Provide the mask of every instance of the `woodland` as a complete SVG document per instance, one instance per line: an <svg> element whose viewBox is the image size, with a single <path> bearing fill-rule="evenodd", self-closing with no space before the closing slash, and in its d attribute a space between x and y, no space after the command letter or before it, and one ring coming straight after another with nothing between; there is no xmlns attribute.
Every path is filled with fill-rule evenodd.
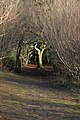
<svg viewBox="0 0 80 120"><path fill-rule="evenodd" d="M80 1L78 0L0 0L0 107L0 119L3 120L80 120Z"/></svg>

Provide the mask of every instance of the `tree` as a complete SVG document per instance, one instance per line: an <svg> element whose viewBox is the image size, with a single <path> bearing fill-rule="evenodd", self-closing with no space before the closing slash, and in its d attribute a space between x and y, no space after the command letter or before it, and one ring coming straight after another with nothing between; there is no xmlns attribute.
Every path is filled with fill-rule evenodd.
<svg viewBox="0 0 80 120"><path fill-rule="evenodd" d="M80 36L79 32L80 16L79 7L80 1L72 0L68 0L64 1L60 0L43 0L39 1L35 0L31 3L31 11L33 19L34 22L36 27L40 29L37 29L39 34L45 39L52 52L56 51L54 52L56 53L58 58L70 72L72 75L78 79L80 79L80 44Z"/></svg>
<svg viewBox="0 0 80 120"><path fill-rule="evenodd" d="M17 18L20 13L17 12L19 12L19 8L18 7L20 3L20 0L15 0L17 1L13 0L0 0L0 27L2 27L4 29L5 25L8 24L10 24L8 23ZM2 34L0 33L0 37L1 36L5 35L6 34L4 30L3 31L2 30L0 31L1 32L2 31Z"/></svg>
<svg viewBox="0 0 80 120"><path fill-rule="evenodd" d="M38 54L37 64L37 68L43 68L42 61L42 57L43 53L46 48L45 49L45 45L39 47L41 47L40 50L37 46L37 45L36 43L35 48Z"/></svg>
<svg viewBox="0 0 80 120"><path fill-rule="evenodd" d="M24 31L25 28L25 36L27 36L25 40L25 41L34 42L34 39L42 38L47 43L47 47L51 50L51 52L53 55L53 62L54 64L54 59L63 63L64 65L72 75L78 79L80 79L80 38L79 30L80 18L79 6L80 2L79 0L63 0L65 1L59 0L34 0L26 1L24 0L24 6L22 5L23 3L23 1L15 0L17 1L11 0L0 0L0 4L1 6L6 3L6 6L4 12L0 13L0 23L1 23L0 27L4 26L3 28L6 26L7 22L10 23L15 19L16 20L17 15L18 17L18 5L21 3L22 8L24 8L24 16L22 20L18 24L24 23L22 22L27 23L19 30ZM21 31L17 36L17 32L15 32L15 34L16 38L19 38L21 35ZM1 39L0 44L2 46L4 46L5 42L2 40ZM0 34L3 35L6 33L5 29L4 28L4 32ZM55 59L54 57L54 53L55 53L57 57ZM16 39L15 42L15 43L19 43ZM1 47L1 52L3 48L3 47ZM22 11L22 9L19 10ZM25 20L23 20L24 19L25 17ZM3 8L2 6L1 8ZM2 11L1 9L0 11ZM8 14L8 18L7 16Z"/></svg>
<svg viewBox="0 0 80 120"><path fill-rule="evenodd" d="M0 0L0 61L2 61L1 63L3 63L3 57L4 59L5 57L6 50L4 49L5 47L5 43L7 47L8 44L10 43L6 42L6 39L7 31L9 28L9 24L15 20L15 18L16 20L19 15L20 14L19 9L20 0L15 0L17 1L13 0Z"/></svg>

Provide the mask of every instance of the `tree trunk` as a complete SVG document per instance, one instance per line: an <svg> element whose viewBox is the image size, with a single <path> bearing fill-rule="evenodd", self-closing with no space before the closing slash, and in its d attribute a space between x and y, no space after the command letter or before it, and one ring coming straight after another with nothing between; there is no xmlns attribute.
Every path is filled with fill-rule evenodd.
<svg viewBox="0 0 80 120"><path fill-rule="evenodd" d="M37 45L36 43L35 48L36 49L38 53L37 60L37 68L43 68L42 60L42 56L45 49L44 47L41 51L40 49L36 47Z"/></svg>
<svg viewBox="0 0 80 120"><path fill-rule="evenodd" d="M2 36L1 43L1 71L3 71L3 56L4 58L3 50L3 46L4 48L3 43L3 38Z"/></svg>
<svg viewBox="0 0 80 120"><path fill-rule="evenodd" d="M42 51L38 51L38 55L39 61L38 59L39 63L39 67L42 68L43 68L42 59Z"/></svg>
<svg viewBox="0 0 80 120"><path fill-rule="evenodd" d="M19 73L21 72L21 62L20 57L22 46L22 41L23 40L19 41L18 48L17 48L16 61L16 66L15 71Z"/></svg>

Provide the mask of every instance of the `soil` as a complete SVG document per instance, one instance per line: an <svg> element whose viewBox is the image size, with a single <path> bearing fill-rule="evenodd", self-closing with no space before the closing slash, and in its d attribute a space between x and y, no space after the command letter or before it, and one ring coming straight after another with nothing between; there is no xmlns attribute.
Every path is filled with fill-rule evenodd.
<svg viewBox="0 0 80 120"><path fill-rule="evenodd" d="M29 65L25 65L22 69L22 74L26 75L35 76L49 76L53 75L53 67L50 65L45 65L44 64L43 69L37 68L37 65L33 64L27 64Z"/></svg>

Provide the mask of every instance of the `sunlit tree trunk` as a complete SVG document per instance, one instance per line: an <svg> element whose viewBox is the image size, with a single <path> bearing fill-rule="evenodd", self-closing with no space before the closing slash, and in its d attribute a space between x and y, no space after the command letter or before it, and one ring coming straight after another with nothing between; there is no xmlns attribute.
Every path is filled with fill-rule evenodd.
<svg viewBox="0 0 80 120"><path fill-rule="evenodd" d="M36 43L35 48L37 50L38 54L37 67L39 68L43 68L42 59L42 58L43 53L45 49L44 47L41 51L40 49L36 47L37 45Z"/></svg>

